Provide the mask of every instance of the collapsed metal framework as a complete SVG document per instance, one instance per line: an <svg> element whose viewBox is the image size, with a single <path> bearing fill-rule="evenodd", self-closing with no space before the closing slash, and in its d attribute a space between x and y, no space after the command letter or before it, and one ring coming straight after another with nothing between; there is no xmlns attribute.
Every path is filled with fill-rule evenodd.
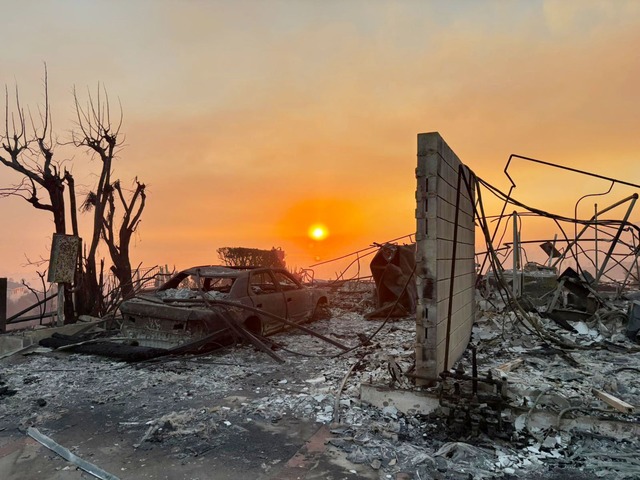
<svg viewBox="0 0 640 480"><path fill-rule="evenodd" d="M513 264L510 277L511 286L506 303L519 315L524 311L518 300L523 293L522 274L525 267L523 259L529 264L523 243L546 243L542 247L548 250L548 263L539 268L557 272L564 260L574 260L579 282L597 295L595 289L613 285L618 295L631 284L640 285L640 228L629 221L639 196L636 192L604 208L594 207L594 215L587 219L577 218L578 203L588 197L607 194L617 185L640 189L640 185L626 181L514 154L509 157L504 172L512 184L507 195L477 176L459 160L437 133L418 134L418 157L416 203L417 276L418 304L416 315L416 376L418 383L430 384L440 377L444 379L467 345L472 322L475 288L467 284L466 278L475 278L475 265L480 266L478 273L485 273L488 263L504 287L508 284L505 265L510 255ZM508 172L514 158L612 182L609 190L601 194L590 194L577 199L574 218L547 212L524 204L512 197L516 184ZM521 241L521 216L548 217L555 222L566 244L562 249L556 233L553 240ZM483 189L503 200L502 210L491 234L483 200ZM495 242L504 218L512 219L513 241L500 248ZM476 255L472 233L478 226L487 246L486 251ZM604 216L619 207L627 207L621 219L611 219ZM561 223L568 223L574 227L573 239L568 236ZM471 250L470 258L485 259L471 267L467 262ZM520 212L505 213L508 205L520 208ZM500 239L500 245L508 228L508 220ZM587 231L593 231L595 238L586 238ZM620 278L614 278L613 269L618 269ZM593 248L584 248L587 242L592 242ZM499 250L506 250L500 259ZM593 276L587 269L593 266Z"/></svg>
<svg viewBox="0 0 640 480"><path fill-rule="evenodd" d="M310 265L307 269L303 269L304 273L313 280L314 276L312 269L319 266L344 261L349 261L349 263L342 267L341 271L336 273L336 279L331 282L334 284L338 284L349 281L368 281L372 280L372 275L362 275L362 266L361 262L368 257L376 254L382 245L393 244L402 241L414 242L414 233L401 236L379 243L375 242L370 246L350 253L326 260Z"/></svg>
<svg viewBox="0 0 640 480"><path fill-rule="evenodd" d="M519 259L527 254L523 244L539 244L549 256L547 265L558 270L564 261L573 260L577 272L587 277L594 288L606 283L612 285L619 293L629 286L640 282L640 227L629 221L639 196L637 191L601 209L594 203L594 214L587 219L579 219L577 213L580 202L588 197L608 195L616 185L640 189L640 185L631 182L528 157L511 154L503 171L511 183L509 190L506 194L486 182L479 180L484 187L503 201L502 210L498 217L491 239L487 243L487 252L503 250L504 261L500 265L505 264L508 256L512 254L513 266L513 293L518 295L520 286L516 281L516 270L522 270L523 266ZM578 198L574 208L574 217L561 216L528 206L516 200L512 194L517 185L508 171L514 159L521 160L611 182L608 190L601 193L591 193ZM518 224L523 218L530 217L545 217L555 222L561 236L560 241L557 234L552 239L521 241L521 229ZM510 219L514 230L513 241L502 243L507 225L497 246L495 242L503 219ZM626 205L622 219L608 219L603 216ZM519 206L521 210L506 214L507 205ZM574 230L572 238L568 234L562 223L572 225ZM489 256L485 256L481 265L480 272L484 272ZM592 237L585 237L586 232L594 232Z"/></svg>
<svg viewBox="0 0 640 480"><path fill-rule="evenodd" d="M477 176L458 159L439 133L418 134L418 157L416 201L416 287L418 295L416 317L416 372L410 375L421 384L431 384L446 375L468 345L471 327L474 320L476 273L486 273L487 263L505 283L505 266L511 255L513 264L511 275L511 294L515 300L522 294L521 274L527 255L524 244L548 243L549 258L546 266L557 270L564 261L574 260L578 273L584 273L581 264L587 261L594 267L592 287L613 281L612 269L622 269L624 278L616 283L619 291L640 279L640 229L629 221L638 197L637 192L604 208L595 207L593 216L587 219L565 217L525 205L512 197L516 185L508 170L513 160L518 159L565 170L633 188L640 186L629 182L518 155L511 155L504 170L512 185L506 194ZM521 240L521 220L528 216L547 217L556 223L563 239ZM483 190L503 200L502 213L492 217L486 214L483 202ZM353 279L360 279L360 260L374 252L376 245L354 253L350 266L357 265L357 272ZM513 241L502 244L509 223L498 241L498 235L506 217L512 219ZM482 232L487 248L485 252L475 253L475 227ZM607 214L623 206L627 207L622 220L603 218ZM571 239L561 224L568 223L576 227ZM505 214L508 204L521 210ZM336 279L343 282L346 276L344 270ZM591 249L584 248L587 241L596 245ZM586 232L594 232L593 238L587 238ZM498 220L492 229L489 220ZM591 193L577 201L576 206ZM600 252L604 244L606 251ZM560 247L564 240L566 247Z"/></svg>

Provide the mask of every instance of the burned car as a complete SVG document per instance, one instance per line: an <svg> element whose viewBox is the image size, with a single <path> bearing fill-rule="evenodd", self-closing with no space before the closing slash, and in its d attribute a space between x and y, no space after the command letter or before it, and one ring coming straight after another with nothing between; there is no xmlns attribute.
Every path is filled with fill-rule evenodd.
<svg viewBox="0 0 640 480"><path fill-rule="evenodd" d="M220 334L220 338L229 338L236 325L260 335L268 335L284 329L293 322L300 323L323 317L327 314L327 294L323 290L304 287L297 279L284 269L257 267L198 266L179 272L153 293L141 294L122 303L120 310L123 317L122 332L125 337L133 338L141 345L150 347L173 348ZM288 324L284 322L280 318L287 320Z"/></svg>

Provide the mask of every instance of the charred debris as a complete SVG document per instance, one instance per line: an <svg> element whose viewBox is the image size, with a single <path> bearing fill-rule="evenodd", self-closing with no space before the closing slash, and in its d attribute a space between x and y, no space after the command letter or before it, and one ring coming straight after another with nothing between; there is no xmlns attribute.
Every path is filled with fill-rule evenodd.
<svg viewBox="0 0 640 480"><path fill-rule="evenodd" d="M72 409L75 401L107 406L114 402L125 402L117 428L131 437L131 450L167 449L179 459L207 456L234 435L244 435L248 422L284 422L291 417L322 425L324 449L339 452L352 468L343 471L358 478L429 479L507 478L640 478L639 445L640 353L640 229L629 220L638 197L636 192L584 219L565 217L522 204L512 196L516 186L508 171L514 161L530 162L599 179L614 186L639 189L640 185L512 154L504 170L512 185L507 194L477 177L458 188L476 188L474 221L486 244L485 252L476 252L475 317L468 346L455 365L427 383L416 368L415 352L417 291L415 234L397 238L344 256L352 262L331 281L301 285L298 279L276 277L273 269L232 269L235 280L247 271L248 288L270 289L269 277L283 293L305 291L308 301L297 319L229 296L228 283L215 284L212 267L194 267L185 283L164 285L159 291L173 290L173 297L138 297L133 306L101 319L88 319L75 334L57 334L3 356L5 364L0 382L0 417L16 416L19 427L52 429L41 412L47 409ZM522 240L529 217L550 219L560 230L552 239ZM504 201L501 214L486 216L481 196L487 192ZM197 398L211 398L230 406L201 410ZM525 261L529 249L542 249L547 260L539 263ZM279 465L261 465L262 478L278 478ZM155 307L169 304L182 310L169 319ZM162 381L168 386L152 400L144 393ZM72 373L65 372L66 361L80 367ZM146 329L155 333L151 341L138 334ZM614 209L623 209L622 219L609 216ZM80 354L106 355L129 363ZM58 388L67 389L67 396L56 395Z"/></svg>

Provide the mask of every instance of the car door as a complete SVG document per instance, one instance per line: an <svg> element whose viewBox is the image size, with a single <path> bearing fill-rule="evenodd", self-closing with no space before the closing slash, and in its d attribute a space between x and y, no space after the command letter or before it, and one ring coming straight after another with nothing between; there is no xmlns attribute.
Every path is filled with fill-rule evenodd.
<svg viewBox="0 0 640 480"><path fill-rule="evenodd" d="M311 296L310 291L304 287L286 271L273 271L276 281L285 298L288 318L293 321L298 322L302 322L310 318L314 307Z"/></svg>
<svg viewBox="0 0 640 480"><path fill-rule="evenodd" d="M249 280L249 295L255 308L259 308L279 317L287 318L286 302L283 294L270 271L266 270L257 270L250 272ZM276 320L265 315L261 315L262 326L264 334L269 334L282 329L284 325Z"/></svg>

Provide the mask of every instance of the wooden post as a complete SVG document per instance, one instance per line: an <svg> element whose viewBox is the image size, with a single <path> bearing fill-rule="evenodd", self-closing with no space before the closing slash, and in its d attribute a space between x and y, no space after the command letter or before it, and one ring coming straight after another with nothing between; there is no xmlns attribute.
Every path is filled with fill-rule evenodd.
<svg viewBox="0 0 640 480"><path fill-rule="evenodd" d="M0 333L6 333L7 306L7 278L0 278Z"/></svg>
<svg viewBox="0 0 640 480"><path fill-rule="evenodd" d="M592 388L592 393L601 400L610 406L619 411L625 413L632 413L636 410L634 406L604 391Z"/></svg>
<svg viewBox="0 0 640 480"><path fill-rule="evenodd" d="M64 283L58 283L57 302L57 326L61 326L64 325L65 316L64 313Z"/></svg>

